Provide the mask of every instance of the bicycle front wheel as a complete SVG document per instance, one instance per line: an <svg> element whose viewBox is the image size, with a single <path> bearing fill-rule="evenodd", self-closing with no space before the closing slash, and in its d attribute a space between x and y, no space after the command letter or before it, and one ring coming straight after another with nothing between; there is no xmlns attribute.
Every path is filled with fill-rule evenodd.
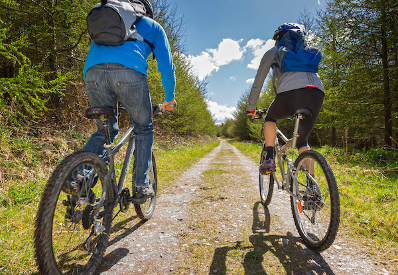
<svg viewBox="0 0 398 275"><path fill-rule="evenodd" d="M101 261L107 245L112 218L113 206L111 199L113 192L110 187L104 195L103 189L107 170L104 161L95 154L90 152L77 152L64 159L57 167L48 181L40 202L35 225L35 254L40 274L93 274ZM94 211L99 207L99 218L94 221ZM98 205L100 198L105 195L105 201L102 207ZM71 190L65 190L65 186L70 186L70 182L75 188Z"/></svg>
<svg viewBox="0 0 398 275"><path fill-rule="evenodd" d="M298 182L298 191L294 181L291 185L291 191L295 194L300 195L300 201L291 196L291 205L294 221L300 235L306 245L313 250L320 251L327 249L334 241L338 230L340 219L340 206L338 189L333 172L326 160L322 155L315 151L309 150L300 154L295 163L296 170L294 175Z"/></svg>
<svg viewBox="0 0 398 275"><path fill-rule="evenodd" d="M263 174L259 173L259 187L260 197L262 205L266 206L270 204L272 198L274 185L274 173ZM264 145L260 160L260 165L265 159L266 153Z"/></svg>
<svg viewBox="0 0 398 275"><path fill-rule="evenodd" d="M149 220L152 216L154 212L156 203L157 193L157 172L155 156L152 152L152 161L150 169L148 175L147 175L149 179L149 185L153 187L154 192L154 196L152 198L148 198L147 202L142 204L134 204L135 210L138 216L143 220Z"/></svg>

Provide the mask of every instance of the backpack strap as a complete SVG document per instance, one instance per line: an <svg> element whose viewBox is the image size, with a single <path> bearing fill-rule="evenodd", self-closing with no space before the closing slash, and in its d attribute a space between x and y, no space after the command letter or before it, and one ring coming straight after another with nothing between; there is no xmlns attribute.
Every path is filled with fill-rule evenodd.
<svg viewBox="0 0 398 275"><path fill-rule="evenodd" d="M153 56L153 60L155 60L155 55L153 51L155 47L154 46L152 43L145 39L142 40L149 45L152 51Z"/></svg>

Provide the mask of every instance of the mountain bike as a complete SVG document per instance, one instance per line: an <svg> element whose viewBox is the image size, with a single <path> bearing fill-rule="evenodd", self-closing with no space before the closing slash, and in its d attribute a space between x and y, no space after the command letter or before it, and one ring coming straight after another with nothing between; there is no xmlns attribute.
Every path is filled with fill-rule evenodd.
<svg viewBox="0 0 398 275"><path fill-rule="evenodd" d="M295 111L289 119L295 122L292 138L288 139L277 127L277 137L275 141L275 158L279 172L272 172L264 174L260 173L259 178L259 186L261 202L265 207L270 204L272 198L275 182L279 190L280 188L290 195L291 207L294 221L299 234L307 247L317 251L322 251L331 246L335 239L337 234L340 221L340 205L338 188L336 182L333 171L325 158L318 152L311 150L305 151L300 154L295 161L288 157L289 153L296 147L296 142L298 135L298 129L300 121L311 116L312 114L311 110L303 108ZM266 113L267 109L257 110L255 119L262 119ZM260 163L262 163L266 156L266 146L264 144L261 154Z"/></svg>
<svg viewBox="0 0 398 275"><path fill-rule="evenodd" d="M113 108L102 107L88 108L85 116L91 119L100 119L103 125L106 144L104 145L107 152L107 159L102 159L95 153L83 151L74 153L65 158L56 168L49 179L41 198L37 214L35 228L35 254L40 274L93 274L100 263L108 243L112 220L120 213L126 213L132 203L137 214L144 221L151 218L155 209L157 190L157 173L155 156L152 152L152 163L148 174L149 182L154 191L154 195L148 198L136 198L130 194L130 189L124 186L128 173L133 173L135 165L130 166L135 150L135 138L132 125L115 145L111 143L108 124L108 119L116 114ZM116 184L115 156L124 144L128 144L123 165L119 177L118 184ZM76 187L72 193L64 192L63 187L66 181ZM163 114L162 105L154 105L153 114ZM119 205L119 211L113 216L113 209Z"/></svg>

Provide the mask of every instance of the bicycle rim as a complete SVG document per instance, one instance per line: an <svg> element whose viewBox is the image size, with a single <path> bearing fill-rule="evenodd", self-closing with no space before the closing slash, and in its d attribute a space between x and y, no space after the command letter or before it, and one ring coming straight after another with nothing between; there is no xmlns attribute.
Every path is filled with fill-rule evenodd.
<svg viewBox="0 0 398 275"><path fill-rule="evenodd" d="M302 198L301 200L297 200L291 196L291 204L293 215L297 229L305 244L312 249L320 251L328 248L333 242L337 234L340 218L340 207L338 191L334 175L329 165L322 155L314 151L306 151L301 154L296 161L295 166L296 167L295 176L298 182L299 192ZM292 190L296 189L293 182Z"/></svg>
<svg viewBox="0 0 398 275"><path fill-rule="evenodd" d="M96 235L92 235L94 220L93 213L102 195L104 178L107 172L105 164L97 155L90 152L78 152L66 158L55 170L48 182L40 203L37 215L35 235L35 245L36 257L40 272L44 274L93 274L100 262L107 245L112 217L113 204L106 208L102 207L98 210L102 213L100 220L104 229ZM79 184L81 190L74 194L67 194L61 190L63 182L76 179L78 174L83 176ZM113 191L108 189L105 205L110 201ZM90 242L87 241L91 235Z"/></svg>
<svg viewBox="0 0 398 275"><path fill-rule="evenodd" d="M154 212L156 203L157 193L157 173L156 162L154 154L152 154L152 160L150 169L148 175L147 175L149 179L149 185L153 187L154 192L154 196L152 198L148 198L147 202L142 204L134 204L135 210L138 216L143 220L147 220L151 218Z"/></svg>

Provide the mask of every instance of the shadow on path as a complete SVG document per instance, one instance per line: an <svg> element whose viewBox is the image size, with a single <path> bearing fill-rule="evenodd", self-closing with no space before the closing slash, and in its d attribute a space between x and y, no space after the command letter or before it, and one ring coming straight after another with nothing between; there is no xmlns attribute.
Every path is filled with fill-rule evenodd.
<svg viewBox="0 0 398 275"><path fill-rule="evenodd" d="M268 208L263 206L260 202L255 202L253 209L253 215L252 234L249 238L251 246L241 246L241 241L236 242L235 246L224 246L215 249L212 263L210 267L209 274L227 274L226 262L228 253L234 250L247 251L244 259L242 263L246 274L268 274L266 270L267 266L267 262L263 262L265 254L271 253L278 258L283 267L286 274L296 275L301 274L322 274L331 275L335 274L320 254L311 250L303 245L299 237L294 237L291 232L287 232L286 235L276 235L274 234L268 235L271 227L271 218ZM264 216L260 216L259 208L264 211Z"/></svg>
<svg viewBox="0 0 398 275"><path fill-rule="evenodd" d="M139 220L133 227L126 229L125 225L139 217L137 216L133 216L128 218L113 225L111 229L111 234L114 234L122 230L126 230L113 238L108 242L108 248L114 244L120 241L128 236L142 226L146 221ZM104 256L101 262L101 264L96 273L104 272L110 269L115 265L122 259L129 254L129 250L125 248L117 248L112 251Z"/></svg>

